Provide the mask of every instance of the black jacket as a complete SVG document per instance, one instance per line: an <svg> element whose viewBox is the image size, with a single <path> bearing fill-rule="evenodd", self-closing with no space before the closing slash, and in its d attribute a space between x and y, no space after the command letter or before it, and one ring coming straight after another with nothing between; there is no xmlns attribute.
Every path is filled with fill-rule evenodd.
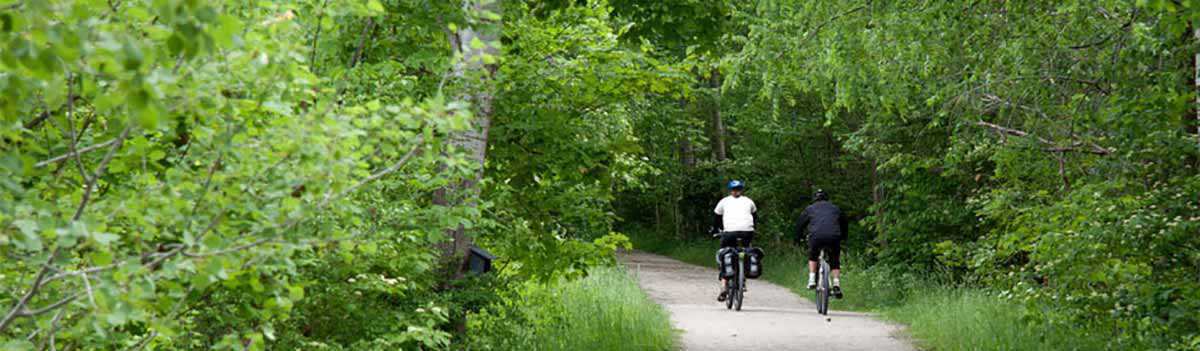
<svg viewBox="0 0 1200 351"><path fill-rule="evenodd" d="M805 232L807 232L809 240L827 240L832 239L841 240L845 240L847 236L847 228L848 224L847 219L840 209L828 201L819 201L805 208L797 222L795 240L798 241L804 237Z"/></svg>

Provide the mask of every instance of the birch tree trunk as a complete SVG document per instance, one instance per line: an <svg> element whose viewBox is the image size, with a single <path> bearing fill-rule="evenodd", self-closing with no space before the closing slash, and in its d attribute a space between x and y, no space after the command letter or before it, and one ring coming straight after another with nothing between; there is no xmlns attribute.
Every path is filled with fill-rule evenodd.
<svg viewBox="0 0 1200 351"><path fill-rule="evenodd" d="M498 67L499 50L497 45L502 24L497 20L490 19L486 13L499 13L499 0L463 0L464 11L479 18L473 25L468 25L448 34L459 59L453 69L453 76L462 82L461 98L472 103L473 117L470 129L450 135L450 144L457 149L465 151L468 158L476 168L475 174L458 183L435 192L434 203L445 206L454 205L477 206L480 193L479 184L483 176L489 132L493 113L494 85L493 78ZM467 234L463 225L445 230L450 241L442 245L443 259L448 265L451 277L461 276L465 265L464 258L473 241Z"/></svg>

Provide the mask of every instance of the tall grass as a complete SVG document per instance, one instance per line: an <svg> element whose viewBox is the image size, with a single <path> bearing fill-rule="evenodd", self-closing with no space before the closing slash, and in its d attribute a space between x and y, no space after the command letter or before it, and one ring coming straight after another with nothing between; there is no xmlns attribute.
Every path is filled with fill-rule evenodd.
<svg viewBox="0 0 1200 351"><path fill-rule="evenodd" d="M670 324L669 315L663 308L651 300L638 286L634 278L621 269L611 268L594 269L588 277L568 283L557 289L556 294L565 313L559 323L548 327L535 334L531 344L533 350L673 350L675 345L675 334Z"/></svg>
<svg viewBox="0 0 1200 351"><path fill-rule="evenodd" d="M571 281L564 281L552 286L530 286L506 308L474 315L477 332L472 336L471 349L484 350L581 350L596 351L619 350L676 350L677 335L672 327L666 310L651 300L638 286L636 280L623 269L616 267L593 268L587 277Z"/></svg>
<svg viewBox="0 0 1200 351"><path fill-rule="evenodd" d="M1067 330L1049 325L1025 323L1019 306L997 299L992 295L977 289L957 289L939 286L935 286L926 293L916 294L899 305L883 309L882 313L886 318L907 324L912 335L921 347L934 350L1101 350L1107 348L1101 339L1085 337L1084 330Z"/></svg>
<svg viewBox="0 0 1200 351"><path fill-rule="evenodd" d="M1094 332L1084 329L1074 330L1026 321L1021 306L997 297L986 289L952 284L945 274L878 265L866 267L853 254L844 254L842 260L843 273L841 279L846 298L832 301L831 309L871 312L888 320L905 325L914 342L921 348L940 351L947 350L1092 350L1105 349L1106 345ZM764 274L763 279L788 288L803 297L812 299L813 293L807 289L807 258L803 248L784 245L765 245ZM636 248L662 254L693 264L714 267L715 242L681 241L665 240L646 235L634 236Z"/></svg>

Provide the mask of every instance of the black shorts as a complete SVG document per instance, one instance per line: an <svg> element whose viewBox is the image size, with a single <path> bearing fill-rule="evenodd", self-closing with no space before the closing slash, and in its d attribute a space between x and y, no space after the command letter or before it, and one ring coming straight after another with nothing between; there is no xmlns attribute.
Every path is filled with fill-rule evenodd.
<svg viewBox="0 0 1200 351"><path fill-rule="evenodd" d="M826 251L826 259L832 269L840 269L840 239L828 239L810 238L809 241L808 257L810 261L818 261L820 257L820 252L822 249Z"/></svg>
<svg viewBox="0 0 1200 351"><path fill-rule="evenodd" d="M735 247L737 243L736 238L742 238L742 247L749 247L755 235L755 231L737 231L735 232L724 232L720 240L720 248L729 247Z"/></svg>

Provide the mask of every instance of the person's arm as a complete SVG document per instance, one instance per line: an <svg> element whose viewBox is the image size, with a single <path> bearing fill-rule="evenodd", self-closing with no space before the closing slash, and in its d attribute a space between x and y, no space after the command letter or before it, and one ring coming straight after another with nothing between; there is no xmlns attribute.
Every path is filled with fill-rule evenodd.
<svg viewBox="0 0 1200 351"><path fill-rule="evenodd" d="M714 209L714 213L713 222L710 228L710 232L715 233L719 231L723 231L724 227L723 226L724 200L722 199Z"/></svg>
<svg viewBox="0 0 1200 351"><path fill-rule="evenodd" d="M804 233L810 221L807 210L806 208L801 214L797 222L796 227L794 241L799 244L804 236Z"/></svg>
<svg viewBox="0 0 1200 351"><path fill-rule="evenodd" d="M839 210L838 218L841 235L840 240L844 241L848 239L848 220L844 213Z"/></svg>
<svg viewBox="0 0 1200 351"><path fill-rule="evenodd" d="M752 225L754 228L758 228L757 212L757 208L755 203L751 200L751 209L752 221Z"/></svg>

